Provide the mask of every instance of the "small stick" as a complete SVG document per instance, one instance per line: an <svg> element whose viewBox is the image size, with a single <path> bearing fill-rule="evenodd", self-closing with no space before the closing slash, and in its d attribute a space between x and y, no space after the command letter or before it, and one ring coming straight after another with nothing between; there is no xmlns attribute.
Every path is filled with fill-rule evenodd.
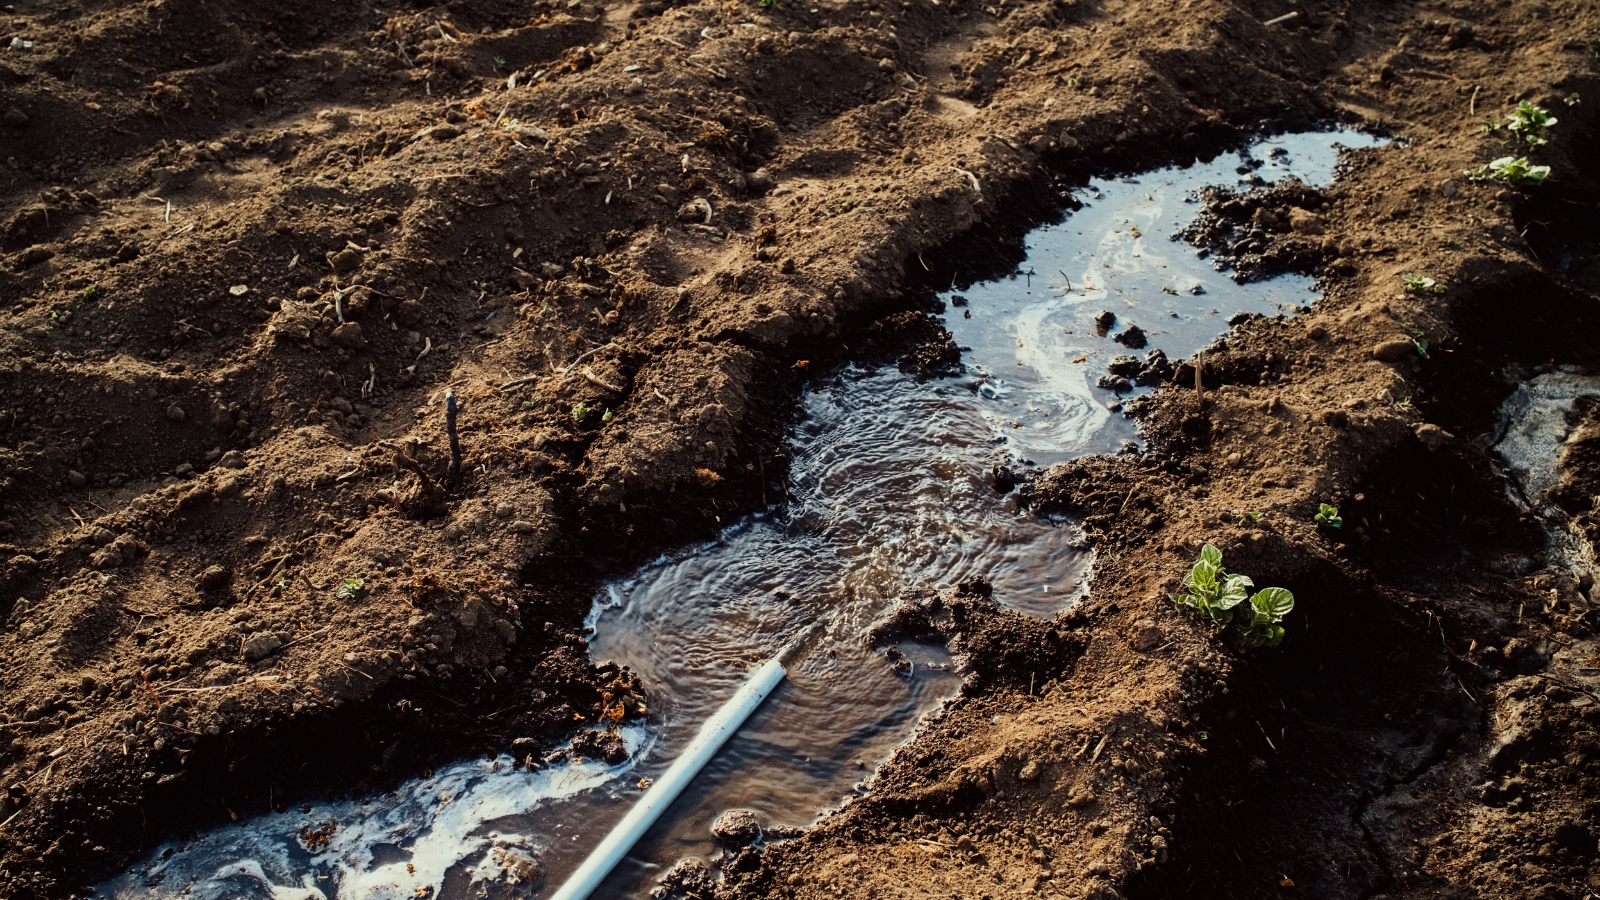
<svg viewBox="0 0 1600 900"><path fill-rule="evenodd" d="M161 705L159 698L153 688L145 670L140 669L139 675L150 696L158 709L160 709Z"/></svg>
<svg viewBox="0 0 1600 900"><path fill-rule="evenodd" d="M1266 741L1273 750L1277 753L1277 748L1270 739L1260 722L1256 720L1258 727Z"/></svg>
<svg viewBox="0 0 1600 900"><path fill-rule="evenodd" d="M592 370L586 365L580 373L585 379L598 386L616 393L623 393L623 388L604 381L594 374Z"/></svg>
<svg viewBox="0 0 1600 900"><path fill-rule="evenodd" d="M1197 402L1203 410L1203 351L1196 353L1195 364L1195 385Z"/></svg>
<svg viewBox="0 0 1600 900"><path fill-rule="evenodd" d="M1090 764L1093 764L1098 758L1111 736L1109 732L1102 737L1096 746L1090 757Z"/></svg>
<svg viewBox="0 0 1600 900"><path fill-rule="evenodd" d="M1481 85L1474 87L1469 104L1469 115L1475 116L1476 99L1481 89Z"/></svg>
<svg viewBox="0 0 1600 900"><path fill-rule="evenodd" d="M1300 14L1297 10L1269 20L1263 23L1264 26L1270 26L1294 19Z"/></svg>
<svg viewBox="0 0 1600 900"><path fill-rule="evenodd" d="M449 467L447 471L447 480L453 486L458 487L461 482L461 452L457 429L457 417L458 409L456 397L453 391L447 391L446 396L446 429L450 447L451 457Z"/></svg>

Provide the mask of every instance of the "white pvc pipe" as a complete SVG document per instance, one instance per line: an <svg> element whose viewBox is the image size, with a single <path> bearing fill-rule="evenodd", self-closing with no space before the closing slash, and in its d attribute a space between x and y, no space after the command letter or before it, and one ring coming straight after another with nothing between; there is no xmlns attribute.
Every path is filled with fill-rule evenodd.
<svg viewBox="0 0 1600 900"><path fill-rule="evenodd" d="M642 798L549 900L584 900L610 873L643 834L650 828L722 746L786 676L783 661L784 653L761 666L742 687L706 722L688 748L646 792Z"/></svg>

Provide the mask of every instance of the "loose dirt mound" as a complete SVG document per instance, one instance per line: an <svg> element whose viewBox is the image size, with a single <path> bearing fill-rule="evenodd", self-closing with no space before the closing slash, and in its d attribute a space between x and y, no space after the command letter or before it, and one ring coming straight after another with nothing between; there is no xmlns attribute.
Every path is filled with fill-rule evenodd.
<svg viewBox="0 0 1600 900"><path fill-rule="evenodd" d="M588 663L581 628L594 583L664 545L697 538L782 491L781 427L800 381L830 361L913 339L924 368L949 365L948 343L917 317L928 289L1002 270L1076 177L1209 153L1244 130L1325 119L1387 128L1410 144L1353 154L1334 188L1211 198L1205 235L1246 267L1314 269L1327 291L1314 314L1244 322L1192 366L1140 408L1151 453L1060 468L1028 489L1037 504L1083 514L1102 552L1091 601L1056 624L1025 623L986 608L977 587L956 600L971 614L944 629L980 673L956 707L883 771L876 792L797 841L741 852L718 891L733 895L1167 896L1207 885L1214 896L1278 896L1293 885L1327 896L1585 896L1593 882L1597 675L1589 574L1548 567L1543 535L1503 491L1486 436L1513 384L1552 362L1595 367L1597 18L1582 4L1301 4L1295 11L1213 0L1170 6L1108 2L724 4L457 3L442 7L164 0L109 6L26 2L7 8L0 35L0 398L0 615L0 895L65 896L169 836L323 792L367 789L471 752L539 753L580 723L634 715L642 687L629 673ZM1301 598L1282 649L1238 654L1163 599L1204 539L1262 583L1283 583ZM1469 184L1461 171L1514 150L1477 126L1527 97L1560 118L1534 157L1554 172L1536 191ZM1342 508L1345 530L1320 532L1309 520L1320 500ZM1403 294L1400 274L1434 276L1445 293ZM447 436L446 395L458 401L459 467ZM1581 469L1560 502L1584 520Z"/></svg>

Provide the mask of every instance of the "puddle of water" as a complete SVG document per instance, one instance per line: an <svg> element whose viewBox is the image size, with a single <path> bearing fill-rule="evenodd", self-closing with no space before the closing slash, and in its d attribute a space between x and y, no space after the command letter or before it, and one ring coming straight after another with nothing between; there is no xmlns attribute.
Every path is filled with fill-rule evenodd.
<svg viewBox="0 0 1600 900"><path fill-rule="evenodd" d="M1285 314L1314 300L1312 278L1291 274L1243 286L1217 270L1188 244L1171 240L1200 211L1196 191L1202 186L1246 187L1293 177L1312 185L1332 181L1339 147L1373 147L1382 141L1356 132L1284 134L1188 168L1171 167L1128 178L1092 181L1074 195L1083 205L1058 224L1038 228L1027 237L1027 258L1016 274L941 295L953 304L963 297L967 307L952 306L946 318L971 372L984 376L979 393L986 415L1018 456L1045 465L1088 454L1114 452L1137 437L1133 422L1107 409L1117 394L1095 386L1114 356L1128 354L1143 358L1148 349L1134 350L1112 340L1135 324L1173 361L1190 357L1226 330L1226 320L1236 313ZM1118 320L1103 337L1092 319L1102 311L1112 312ZM1154 387L1140 387L1123 397L1149 392Z"/></svg>
<svg viewBox="0 0 1600 900"><path fill-rule="evenodd" d="M774 514L752 516L711 542L662 559L602 592L591 620L593 658L627 664L641 675L650 694L651 720L628 734L633 759L614 769L577 761L532 773L467 761L382 798L321 805L308 814L269 816L169 848L100 890L115 897L172 897L193 883L193 896L399 898L430 887L435 897L544 894L538 883L559 884L695 733L756 666L811 622L826 621L826 635L637 847L596 896L644 897L661 873L681 857L716 855L709 824L725 809L755 809L769 824L799 826L860 793L873 770L958 688L959 677L941 648L901 646L914 665L904 677L864 641L869 627L907 587L949 585L976 574L991 579L997 601L1033 615L1052 616L1077 598L1093 560L1074 525L1022 512L990 486L988 472L998 462L1046 463L1115 449L1137 437L1131 424L1106 408L1116 395L1094 386L1113 356L1131 351L1110 339L1135 323L1172 359L1185 358L1215 338L1235 311L1273 313L1314 300L1300 276L1241 287L1169 237L1198 212L1192 193L1205 184L1236 185L1251 156L1229 153L1211 163L1089 184L1065 222L1035 231L1020 275L968 288L946 317L970 368L964 375L921 382L896 370L849 367L809 391L791 441L790 503ZM1377 143L1361 134L1286 135L1254 146L1258 177L1330 181L1338 142L1350 147ZM312 858L299 839L300 828L339 820L327 851ZM1105 308L1119 317L1108 335L1098 335L1091 317Z"/></svg>

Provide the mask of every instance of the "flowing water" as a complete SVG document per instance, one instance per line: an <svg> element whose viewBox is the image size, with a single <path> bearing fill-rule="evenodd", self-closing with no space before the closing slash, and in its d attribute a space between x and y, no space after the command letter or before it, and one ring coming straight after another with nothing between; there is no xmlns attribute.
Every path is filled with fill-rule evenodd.
<svg viewBox="0 0 1600 900"><path fill-rule="evenodd" d="M950 585L973 575L991 580L996 601L1032 615L1053 616L1085 591L1092 557L1072 523L1028 513L990 485L994 465L1045 465L1085 454L1111 452L1138 438L1131 422L1109 408L1119 397L1094 385L1113 356L1130 351L1111 339L1136 324L1174 361L1191 355L1226 330L1225 319L1239 311L1273 314L1311 303L1311 279L1292 275L1241 287L1170 236L1193 218L1200 186L1238 184L1253 157L1259 178L1328 182L1336 160L1335 144L1364 147L1376 139L1347 132L1285 135L1203 164L1090 183L1077 196L1083 207L1029 235L1027 259L1016 274L947 295L946 324L963 348L964 374L922 381L892 368L847 367L808 390L790 441L791 483L786 506L747 518L714 541L677 552L602 590L591 617L593 658L623 663L641 674L650 696L650 720L625 731L631 759L613 768L589 760L515 771L508 758L462 762L386 795L270 815L165 847L99 891L113 897L410 898L426 887L434 897L542 896L568 875L754 667L814 621L826 623L822 637L595 896L643 897L663 871L685 856L716 856L709 823L729 808L753 809L770 825L802 826L867 790L872 771L957 689L960 677L942 648L900 645L914 665L904 676L864 636L906 588ZM300 834L331 822L327 847L312 855ZM1119 319L1107 332L1092 320L1103 309Z"/></svg>

